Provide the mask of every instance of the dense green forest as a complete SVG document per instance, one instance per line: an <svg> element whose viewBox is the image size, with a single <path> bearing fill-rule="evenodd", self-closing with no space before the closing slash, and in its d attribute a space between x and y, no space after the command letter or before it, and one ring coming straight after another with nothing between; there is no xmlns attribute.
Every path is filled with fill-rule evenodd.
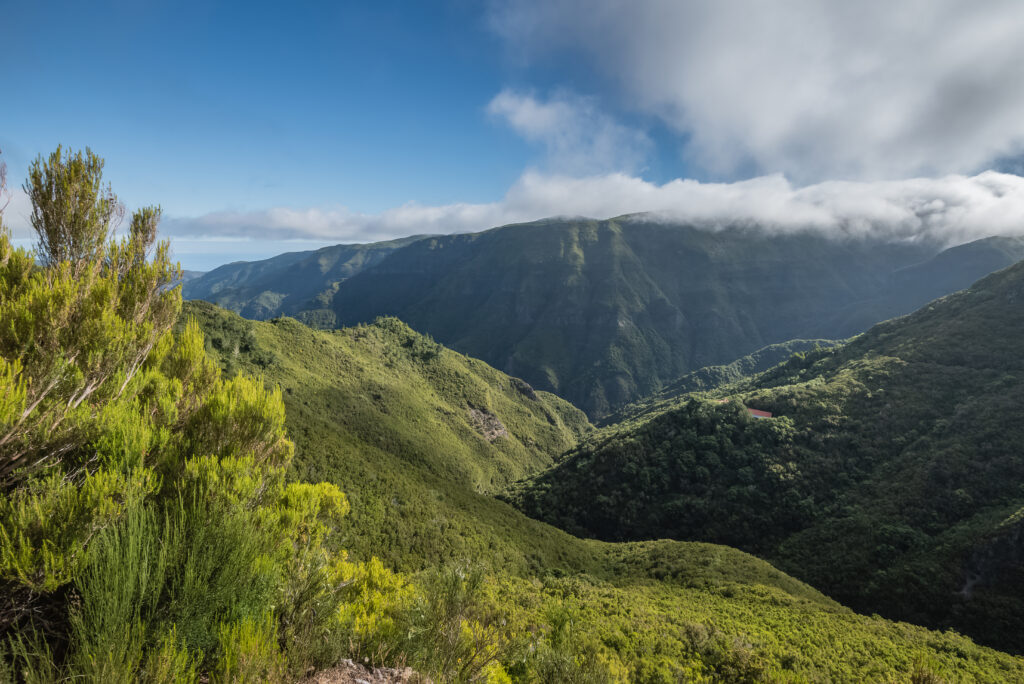
<svg viewBox="0 0 1024 684"><path fill-rule="evenodd" d="M941 673L950 678L968 673L1013 679L1014 672L962 637L856 615L756 558L725 546L670 541L612 544L579 539L526 517L482 490L475 463L490 461L500 441L539 442L552 425L537 403L561 408L562 426L546 444L555 451L524 465L524 471L545 467L566 439L591 432L579 413L554 397L537 392L534 400L524 384L464 355L446 349L392 319L338 331L315 331L287 318L257 323L204 303L188 303L186 309L206 332L208 349L228 372L259 373L282 387L290 435L295 441L294 475L300 479L325 479L340 486L352 503L352 512L338 524L339 539L355 561L379 557L387 567L417 576L454 562L483 564L502 613L527 634L546 622L554 629L569 619L576 633L568 640L604 663L607 675L632 681L672 681L693 679L831 681L896 680L914 673ZM489 444L467 414L485 390L490 397L490 413L507 426L508 434ZM601 673L589 672L580 681L600 681ZM499 491L502 479L493 479L493 491ZM452 454L462 454L454 468Z"/></svg>
<svg viewBox="0 0 1024 684"><path fill-rule="evenodd" d="M408 665L436 682L915 681L1018 681L1024 677L1024 661L949 633L857 614L761 560L724 545L671 541L614 544L578 538L527 517L490 494L553 463L557 455L594 432L582 413L567 403L435 342L393 318L335 332L317 331L290 319L256 323L204 303L181 308L180 269L168 259L168 242L157 242L158 207L132 213L125 238L113 236L122 207L102 178L103 162L91 152L58 151L33 163L26 183L37 240L33 251L15 247L5 227L0 232L0 682L254 682L298 680L347 656L371 664Z"/></svg>
<svg viewBox="0 0 1024 684"><path fill-rule="evenodd" d="M986 277L970 289L938 300L909 316L882 323L842 347L798 353L783 365L699 397L685 396L648 402L632 411L628 420L591 436L550 470L514 487L509 498L528 513L578 534L612 540L670 537L726 543L755 552L853 608L940 627L952 626L988 643L1019 652L1024 630L1021 599L1024 579L1018 541L1024 465L1019 456L1024 431L1018 418L1024 387L1020 349L1024 323L1020 302L1024 289L1024 263ZM753 419L743 406L772 411L772 419Z"/></svg>
<svg viewBox="0 0 1024 684"><path fill-rule="evenodd" d="M882 320L910 312L934 298L956 291L1024 256L1024 239L992 237L945 250L940 244L828 237L814 231L780 234L754 227L727 226L715 231L636 215L611 220L555 219L501 227L475 234L428 237L407 243L343 246L254 263L228 265L185 284L185 297L204 299L256 319L286 314L322 328L371 322L380 315L397 316L416 330L569 401L597 420L627 403L659 391L681 375L711 365L727 364L766 346L800 338L846 338Z"/></svg>
<svg viewBox="0 0 1024 684"><path fill-rule="evenodd" d="M658 406L676 406L678 397L699 392L708 392L771 368L799 353L822 348L828 348L840 345L841 341L817 339L813 340L793 340L768 346L726 364L704 367L686 374L668 384L660 391L624 406L600 420L600 425L607 426L628 421L639 416L650 415L657 411Z"/></svg>

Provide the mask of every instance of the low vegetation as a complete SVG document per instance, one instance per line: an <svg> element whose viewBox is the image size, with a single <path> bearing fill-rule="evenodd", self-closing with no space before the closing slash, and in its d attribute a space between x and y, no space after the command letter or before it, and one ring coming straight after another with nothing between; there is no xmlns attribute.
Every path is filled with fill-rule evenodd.
<svg viewBox="0 0 1024 684"><path fill-rule="evenodd" d="M349 657L368 664L407 665L437 682L920 681L957 680L1015 681L1024 677L1024 662L959 636L855 614L762 561L725 546L667 541L621 544L581 540L522 515L489 494L539 469L591 430L580 411L415 333L394 319L334 333L313 331L289 319L256 324L206 305L181 311L179 272L155 238L158 208L134 213L125 239L110 238L121 206L101 180L102 162L91 153L58 152L33 166L28 184L39 241L35 252L17 248L0 228L0 681L288 682Z"/></svg>

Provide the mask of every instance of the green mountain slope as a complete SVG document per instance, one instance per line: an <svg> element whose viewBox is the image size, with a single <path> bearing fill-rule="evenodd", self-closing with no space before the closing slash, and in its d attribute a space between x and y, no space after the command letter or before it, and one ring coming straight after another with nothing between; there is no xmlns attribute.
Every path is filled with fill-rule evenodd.
<svg viewBox="0 0 1024 684"><path fill-rule="evenodd" d="M184 280L183 295L186 299L201 299L235 311L249 318L263 320L284 314L311 316L315 318L330 299L339 284L356 273L377 263L393 251L418 240L423 236L412 237L378 243L331 246L311 251L287 253L262 261L231 263Z"/></svg>
<svg viewBox="0 0 1024 684"><path fill-rule="evenodd" d="M662 390L641 400L627 405L602 419L600 423L604 426L614 425L644 415L650 415L661 407L673 407L681 396L693 393L711 391L769 369L790 358L795 354L821 348L829 348L841 345L842 341L818 339L814 340L793 340L767 346L727 364L705 367L684 375L669 384Z"/></svg>
<svg viewBox="0 0 1024 684"><path fill-rule="evenodd" d="M911 311L930 300L956 290L1024 256L1024 241L994 237L941 252L938 245L830 239L814 233L778 234L737 227L710 230L653 221L640 215L605 221L556 219L502 227L476 234L427 238L401 247L377 244L350 274L323 273L322 263L310 258L224 267L186 286L186 297L208 299L255 319L286 313L323 328L373 321L378 315L393 315L447 345L565 398L597 419L626 403L660 390L680 375L710 365L725 364L763 347L797 338L846 338L879 321Z"/></svg>
<svg viewBox="0 0 1024 684"><path fill-rule="evenodd" d="M553 469L518 487L512 497L526 512L570 530L610 539L640 539L665 536L729 543L761 554L853 608L936 626L953 626L999 647L1020 650L1024 632L1024 571L1019 510L1024 506L1021 406L1024 395L1024 263L986 277L968 290L937 300L914 314L880 324L843 347L799 354L780 366L717 392L726 401L687 399L651 404L649 411L591 437ZM751 418L742 405L775 413L770 421Z"/></svg>
<svg viewBox="0 0 1024 684"><path fill-rule="evenodd" d="M295 442L294 477L335 482L345 490L353 506L339 541L356 558L379 557L396 570L413 570L463 560L485 563L498 577L495 594L517 629L525 634L560 614L571 621L574 643L589 644L611 673L621 681L666 682L703 678L730 681L908 681L911 673L1012 681L1024 675L1023 661L975 645L959 636L857 615L755 557L721 545L667 541L615 544L580 539L526 517L507 504L483 493L542 467L590 430L582 414L553 396L537 392L478 361L443 348L393 320L340 331L315 331L287 319L255 323L206 304L192 303L185 308L205 329L209 349L228 372L259 372L283 389L289 434ZM468 411L485 407L509 432L489 443Z"/></svg>

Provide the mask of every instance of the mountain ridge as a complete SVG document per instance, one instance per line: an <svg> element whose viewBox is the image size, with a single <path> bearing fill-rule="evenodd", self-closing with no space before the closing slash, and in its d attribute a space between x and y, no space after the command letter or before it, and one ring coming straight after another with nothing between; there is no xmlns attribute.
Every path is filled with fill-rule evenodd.
<svg viewBox="0 0 1024 684"><path fill-rule="evenodd" d="M1024 239L988 238L944 250L939 244L830 238L813 231L770 234L752 227L726 226L713 230L630 215L611 220L549 219L465 234L423 237L400 245L359 246L374 255L350 269L344 279L324 278L309 260L286 279L277 268L278 281L305 284L297 291L275 291L255 283L247 300L238 285L222 294L212 292L213 275L186 284L186 297L206 298L256 319L287 313L317 327L331 328L370 321L380 315L393 315L451 347L480 359L541 389L558 393L597 419L629 402L658 391L681 375L706 366L729 363L764 346L798 338L845 338L891 316L902 314L1024 256Z"/></svg>

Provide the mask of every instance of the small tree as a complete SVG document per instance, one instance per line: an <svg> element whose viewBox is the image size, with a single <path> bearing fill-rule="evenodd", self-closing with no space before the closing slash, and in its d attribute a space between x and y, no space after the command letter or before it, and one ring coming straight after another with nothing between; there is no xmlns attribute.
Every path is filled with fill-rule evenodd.
<svg viewBox="0 0 1024 684"><path fill-rule="evenodd" d="M53 265L62 262L82 263L95 260L106 246L108 238L123 218L124 209L109 185L103 186L102 175L104 161L87 148L84 152L66 153L59 147L45 160L40 156L31 164L28 177L23 188L32 203L31 225L38 235L38 256L44 265Z"/></svg>
<svg viewBox="0 0 1024 684"><path fill-rule="evenodd" d="M40 157L33 162L24 188L33 205L31 224L38 237L35 254L13 249L6 229L0 233L0 377L8 380L0 390L0 486L18 472L24 474L43 464L67 458L83 440L81 433L101 405L127 389L158 341L167 334L180 312L181 296L171 286L180 276L180 268L169 260L169 243L156 244L156 230L160 215L159 207L146 207L133 214L128 237L117 242L110 237L124 211L111 189L102 180L103 161L90 151L65 154L59 147L47 160Z"/></svg>
<svg viewBox="0 0 1024 684"><path fill-rule="evenodd" d="M334 485L285 484L284 475L294 450L284 431L284 406L280 391L266 388L262 380L241 375L226 380L206 354L202 332L193 320L172 334L181 310L180 268L170 261L168 243L155 241L161 210L153 206L133 213L126 238L112 236L122 210L101 175L103 162L91 152L68 154L58 151L33 163L25 189L33 203L32 224L38 236L37 252L16 248L0 223L0 660L11 651L19 671L50 672L68 680L131 681L144 671L184 680L258 656L270 664L260 672L280 672L279 641L327 640L334 628L338 592L325 539L348 504ZM334 651L319 649L316 657L329 660ZM302 596L288 589L303 586Z"/></svg>

